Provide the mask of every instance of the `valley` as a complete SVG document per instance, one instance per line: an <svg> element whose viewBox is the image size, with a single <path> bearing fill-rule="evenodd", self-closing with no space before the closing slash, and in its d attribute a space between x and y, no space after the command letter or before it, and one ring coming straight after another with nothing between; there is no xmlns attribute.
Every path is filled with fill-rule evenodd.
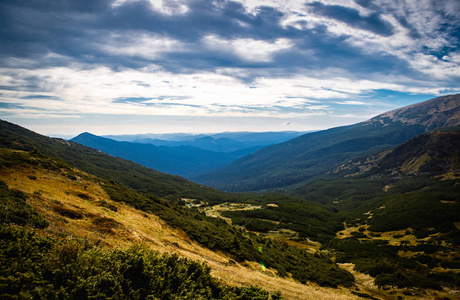
<svg viewBox="0 0 460 300"><path fill-rule="evenodd" d="M211 251L192 240L182 230L173 228L155 215L137 210L127 204L113 201L103 188L103 180L73 168L49 168L54 162L33 158L27 153L2 149L0 156L1 161L11 161L12 156L32 163L10 168L1 167L0 172L0 180L4 181L10 189L18 190L27 195L27 203L31 206L48 221L49 225L40 235L71 239L81 239L107 249L126 248L133 244L139 243L161 253L175 253L195 261L205 262L211 269L211 274L229 285L242 286L256 285L270 292L280 291L285 299L358 299L360 295L370 295L374 297L395 298L399 295L410 296L406 289L397 289L381 290L371 282L375 279L368 275L355 271L350 263L339 263L340 267L353 273L355 277L357 290L333 289L319 286L312 282L306 285L289 278L281 278L276 275L276 270L262 269L258 263L244 262L236 262L230 257L222 253ZM368 226L359 225L354 227L347 227L336 234L339 239L348 238L359 232L369 241L388 240L390 245L395 246L405 245L410 246L418 245L416 237L412 235L406 236L404 231L384 232L375 237L373 232L368 231ZM235 203L225 203L203 209L210 215L225 211L253 211L262 207ZM318 243L291 240L290 245L322 255L328 255L326 250ZM451 297L457 295L438 291L424 292L420 291L411 292L414 299L427 298L442 295ZM405 252L397 254L403 256L417 256L419 252ZM277 240L283 238L268 232L267 237ZM450 254L437 252L436 257L448 256ZM447 257L451 260L458 260L458 257ZM426 242L430 237L420 240ZM441 272L449 272L445 268Z"/></svg>
<svg viewBox="0 0 460 300"><path fill-rule="evenodd" d="M75 295L81 292L91 295L150 295L162 299L202 295L204 299L310 299L459 299L460 269L459 229L460 223L460 170L459 99L457 95L435 99L391 112L357 125L306 134L288 142L268 147L243 158L238 162L248 166L248 176L254 175L252 162L263 160L268 172L261 177L251 177L252 183L265 182L267 189L256 188L243 193L226 192L158 171L71 141L49 138L1 120L0 143L0 176L2 190L0 227L4 242L0 258L8 275L0 278L0 288L14 299L19 292L31 296L39 290L50 294ZM148 261L147 257L157 257L151 261L171 260L174 276L190 284L177 286L165 275L153 275L150 268L162 268L146 263L143 273L150 290L133 284L122 261L111 267L117 275L112 286L97 276L110 276L103 272L90 273L80 257L88 256L104 265L104 257L126 255ZM68 264L76 267L83 276L66 271L66 262L62 265L68 284L61 284L43 258L50 257L50 261L64 259L73 246L76 250ZM32 267L42 266L46 272L30 271L7 257L18 254L22 260L33 259ZM301 176L299 181L286 178L278 167L287 158L292 169L288 176ZM40 257L28 256L27 251L10 251L19 246L39 248ZM9 287L16 274L18 282L23 282L30 272L34 275L28 284ZM316 162L315 172L309 163L297 164L301 158ZM421 120L411 117L428 111L435 111ZM96 275L98 288L90 288ZM295 146L285 152L283 146ZM168 288L160 288L159 281ZM196 272L179 270L201 270Z"/></svg>

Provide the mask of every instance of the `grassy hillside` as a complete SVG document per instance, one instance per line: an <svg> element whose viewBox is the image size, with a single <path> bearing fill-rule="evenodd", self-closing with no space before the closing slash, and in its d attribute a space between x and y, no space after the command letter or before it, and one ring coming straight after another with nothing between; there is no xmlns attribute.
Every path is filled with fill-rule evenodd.
<svg viewBox="0 0 460 300"><path fill-rule="evenodd" d="M347 272L341 269L328 258L318 257L279 241L273 241L231 226L219 219L207 217L195 210L173 204L153 195L141 195L114 182L83 173L57 159L40 154L14 150L2 149L0 159L1 164L0 177L16 188L27 189L30 196L40 202L45 211L54 211L53 217L58 219L56 226L77 226L76 232L99 241L91 231L109 235L108 241L101 241L110 244L111 236L117 234L130 240L139 235L129 229L136 220L132 216L123 222L118 211L120 206L113 203L123 203L144 212L145 218L158 217L169 227L184 232L184 239L190 239L211 250L223 252L235 262L264 262L264 267L283 277L289 275L302 283L312 281L325 286L352 285L353 277ZM102 216L94 211L95 207L87 208L81 205L88 202L95 204L108 213ZM80 204L70 202L64 204L63 199L77 199Z"/></svg>
<svg viewBox="0 0 460 300"><path fill-rule="evenodd" d="M252 191L285 189L299 183L311 181L348 160L395 147L409 139L438 127L460 125L460 95L453 95L438 98L397 110L381 115L362 123L306 134L290 141L262 149L227 166L209 174L193 178L198 182L229 191Z"/></svg>
<svg viewBox="0 0 460 300"><path fill-rule="evenodd" d="M271 294L257 287L232 287L220 282L210 274L210 268L205 264L181 257L176 254L161 254L139 244L128 248L104 249L76 236L71 239L67 239L21 227L16 225L27 225L38 228L46 228L49 222L25 201L26 195L18 191L11 191L4 182L0 181L1 204L3 213L0 218L0 292L2 299L107 299L197 299L282 299L279 293ZM122 227L121 223L106 217L98 216L93 218L93 225L98 227L99 231L108 233L108 219L112 227ZM60 210L56 210L62 219L84 219L77 214L75 209L66 208L61 203Z"/></svg>

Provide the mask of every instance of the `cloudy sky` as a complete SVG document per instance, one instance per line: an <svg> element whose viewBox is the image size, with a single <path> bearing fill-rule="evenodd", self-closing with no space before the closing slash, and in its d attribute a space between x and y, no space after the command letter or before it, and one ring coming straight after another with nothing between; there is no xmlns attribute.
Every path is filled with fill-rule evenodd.
<svg viewBox="0 0 460 300"><path fill-rule="evenodd" d="M48 135L75 135L83 131L104 134L187 132L314 130L355 123L389 110L442 95L460 92L460 0L327 0L311 1L289 0L46 0L0 0L0 118Z"/></svg>

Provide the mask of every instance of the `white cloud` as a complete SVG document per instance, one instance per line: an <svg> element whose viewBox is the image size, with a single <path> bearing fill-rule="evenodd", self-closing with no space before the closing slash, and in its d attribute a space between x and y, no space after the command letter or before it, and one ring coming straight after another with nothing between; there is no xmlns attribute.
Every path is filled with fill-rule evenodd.
<svg viewBox="0 0 460 300"><path fill-rule="evenodd" d="M460 77L460 72L459 55L445 56L441 59L433 55L428 55L420 53L416 53L413 57L409 62L412 68L438 79L448 79L454 77Z"/></svg>
<svg viewBox="0 0 460 300"><path fill-rule="evenodd" d="M347 101L336 102L337 104L348 105L366 105L367 103L360 101L351 100L347 100Z"/></svg>
<svg viewBox="0 0 460 300"><path fill-rule="evenodd" d="M166 15L178 15L188 13L189 9L187 5L188 0L148 0L152 9ZM122 5L127 2L134 2L140 0L114 0L112 4L115 7Z"/></svg>
<svg viewBox="0 0 460 300"><path fill-rule="evenodd" d="M448 62L460 64L460 52L455 52L457 53L451 53L442 57L443 60Z"/></svg>
<svg viewBox="0 0 460 300"><path fill-rule="evenodd" d="M268 62L272 60L272 56L276 53L291 48L294 44L287 39L283 38L278 39L271 43L263 40L256 40L247 38L228 40L219 37L215 35L208 35L203 38L203 42L209 49L224 52L233 53L242 59L247 61L260 62Z"/></svg>
<svg viewBox="0 0 460 300"><path fill-rule="evenodd" d="M270 78L260 77L249 83L228 75L204 71L190 74L174 74L150 65L142 70L124 69L117 72L101 66L91 68L76 65L72 68L60 67L41 69L0 69L0 85L8 88L2 94L3 101L21 105L30 109L35 109L37 114L41 114L45 110L54 114L110 114L198 116L268 116L281 117L323 114L333 109L322 101L329 99L345 99L336 103L351 105L361 105L365 103L352 99L363 93L383 89L418 93L440 91L442 87L420 89L392 83L367 80L355 80L350 77L328 77L320 78L318 74L298 75L290 77ZM28 97L36 94L35 89L41 95L57 97L63 101L42 98ZM27 90L29 78L35 78L36 87L32 90ZM19 114L26 110L15 109L8 112ZM128 101L117 101L117 99L128 99ZM32 111L26 111L30 116Z"/></svg>
<svg viewBox="0 0 460 300"><path fill-rule="evenodd" d="M140 34L133 32L126 32L122 33L112 33L101 43L97 43L96 47L105 52L111 55L115 55L137 57L145 59L158 59L162 53L174 51L182 51L181 49L186 48L182 42L166 37L158 35L144 33Z"/></svg>

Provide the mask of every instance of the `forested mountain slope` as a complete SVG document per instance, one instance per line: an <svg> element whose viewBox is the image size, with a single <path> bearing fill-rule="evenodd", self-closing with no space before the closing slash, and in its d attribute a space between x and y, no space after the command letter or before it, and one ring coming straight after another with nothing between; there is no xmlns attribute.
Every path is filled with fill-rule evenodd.
<svg viewBox="0 0 460 300"><path fill-rule="evenodd" d="M292 185L311 180L327 172L348 160L394 147L418 135L439 127L460 125L460 94L454 95L440 97L385 113L362 123L306 134L290 141L262 149L227 166L205 175L194 178L195 181L228 191L254 191L276 189L283 189Z"/></svg>

